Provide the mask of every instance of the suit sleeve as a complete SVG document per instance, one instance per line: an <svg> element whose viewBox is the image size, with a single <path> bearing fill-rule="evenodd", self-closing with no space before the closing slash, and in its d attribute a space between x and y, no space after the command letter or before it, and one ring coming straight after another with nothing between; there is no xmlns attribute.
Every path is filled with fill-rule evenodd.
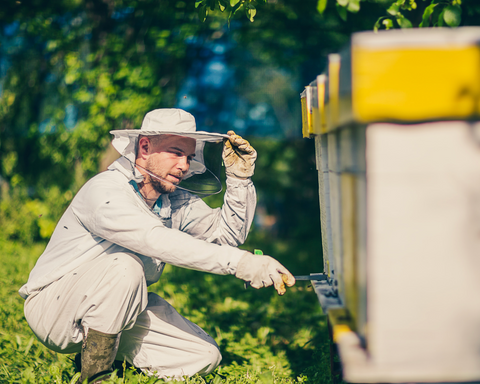
<svg viewBox="0 0 480 384"><path fill-rule="evenodd" d="M226 191L224 197L224 202L221 208L211 209L202 199L196 199L190 204L183 206L173 217L173 226L195 237L212 243L236 246L244 244L252 223L256 206L256 193L254 185L250 179L244 180L228 177Z"/></svg>
<svg viewBox="0 0 480 384"><path fill-rule="evenodd" d="M114 185L103 185L96 183L85 189L72 208L77 218L92 235L97 236L137 253L160 260L167 263L181 267L219 274L234 274L239 260L245 252L231 246L214 244L198 238L179 230L165 227L161 221L138 204L136 195Z"/></svg>

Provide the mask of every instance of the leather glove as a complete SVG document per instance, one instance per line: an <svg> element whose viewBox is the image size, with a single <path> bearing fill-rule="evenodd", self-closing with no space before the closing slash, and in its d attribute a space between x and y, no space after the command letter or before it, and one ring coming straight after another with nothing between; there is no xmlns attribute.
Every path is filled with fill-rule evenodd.
<svg viewBox="0 0 480 384"><path fill-rule="evenodd" d="M248 141L244 139L233 131L228 131L227 133L230 137L225 140L223 150L222 156L226 169L227 176L233 176L242 179L250 178L254 173L255 163L257 156L255 149L250 145Z"/></svg>
<svg viewBox="0 0 480 384"><path fill-rule="evenodd" d="M290 287L295 284L295 279L291 273L281 264L276 260L269 256L260 255L256 255L246 252L241 258L238 263L235 275L238 278L250 283L251 286L257 289L270 286L273 284L279 295L283 295L286 291L285 284Z"/></svg>

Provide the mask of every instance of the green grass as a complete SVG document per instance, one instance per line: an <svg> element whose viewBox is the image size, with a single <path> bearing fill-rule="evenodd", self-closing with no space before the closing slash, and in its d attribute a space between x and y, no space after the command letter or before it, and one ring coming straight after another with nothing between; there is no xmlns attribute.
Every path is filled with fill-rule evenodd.
<svg viewBox="0 0 480 384"><path fill-rule="evenodd" d="M330 369L329 341L326 320L322 313L315 295L308 282L300 282L280 298L272 288L245 290L241 281L231 276L219 276L167 266L162 280L149 288L173 304L180 313L198 324L214 337L221 348L223 359L222 363L211 375L186 379L186 383L279 383L333 383ZM29 328L23 316L23 300L17 292L27 279L29 272L44 248L44 244L24 246L12 242L0 241L0 383L74 383L78 380L72 360L74 355L63 355L52 352L39 343ZM127 369L125 373L111 378L110 383L160 383L160 380L135 373Z"/></svg>

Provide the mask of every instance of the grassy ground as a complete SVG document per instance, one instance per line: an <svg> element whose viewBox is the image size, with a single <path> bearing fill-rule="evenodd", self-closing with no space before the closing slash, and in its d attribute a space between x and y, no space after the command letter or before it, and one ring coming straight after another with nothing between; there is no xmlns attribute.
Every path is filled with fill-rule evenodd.
<svg viewBox="0 0 480 384"><path fill-rule="evenodd" d="M271 288L261 290L243 289L243 283L231 276L218 276L171 267L167 267L162 280L149 288L165 298L185 316L198 324L214 337L221 347L223 358L222 364L211 374L204 378L194 377L186 380L191 383L331 383L329 344L326 321L318 304L317 299L308 282L299 282L282 297L277 296ZM26 279L36 260L43 250L44 244L24 246L10 242L0 241L0 376L0 383L76 383L79 375L74 373L73 355L63 355L52 352L38 342L29 328L23 316L23 301L17 292ZM127 369L120 377L111 379L110 383L153 383L162 381L137 374Z"/></svg>

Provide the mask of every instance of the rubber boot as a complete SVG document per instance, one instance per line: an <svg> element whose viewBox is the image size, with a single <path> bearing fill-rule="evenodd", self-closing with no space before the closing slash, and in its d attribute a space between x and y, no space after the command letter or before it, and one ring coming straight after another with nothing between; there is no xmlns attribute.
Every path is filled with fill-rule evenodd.
<svg viewBox="0 0 480 384"><path fill-rule="evenodd" d="M81 383L88 378L88 383L99 383L108 378L113 371L112 366L113 363L118 350L120 334L107 334L91 329L89 329L82 346L81 357L81 375L79 381Z"/></svg>

